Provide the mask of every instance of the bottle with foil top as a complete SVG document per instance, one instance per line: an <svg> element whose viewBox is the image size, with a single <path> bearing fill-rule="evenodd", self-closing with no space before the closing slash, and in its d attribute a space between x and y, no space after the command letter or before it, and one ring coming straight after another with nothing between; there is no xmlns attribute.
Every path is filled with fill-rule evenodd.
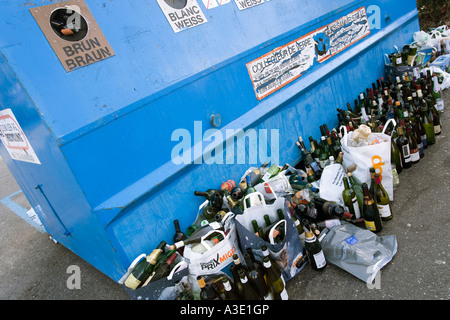
<svg viewBox="0 0 450 320"><path fill-rule="evenodd" d="M134 289L140 288L152 273L157 263L158 258L160 254L164 251L166 245L166 241L161 241L159 245L145 258L138 262L131 272L128 276L124 284L129 288Z"/></svg>

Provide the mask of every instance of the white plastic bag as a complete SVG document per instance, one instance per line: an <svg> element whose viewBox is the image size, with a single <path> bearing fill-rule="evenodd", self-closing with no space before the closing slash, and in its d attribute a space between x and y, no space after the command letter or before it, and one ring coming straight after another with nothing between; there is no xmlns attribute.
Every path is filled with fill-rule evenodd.
<svg viewBox="0 0 450 320"><path fill-rule="evenodd" d="M345 170L341 164L335 163L325 167L322 173L320 181L320 186L319 191L320 197L326 200L335 202L342 205L344 204L342 196L344 189L343 179L346 175Z"/></svg>
<svg viewBox="0 0 450 320"><path fill-rule="evenodd" d="M341 147L344 155L343 158L343 164L346 169L352 164L356 164L356 170L351 174L361 183L367 183L370 187L371 180L369 168L373 166L380 175L383 186L388 194L391 201L393 201L393 177L391 163L391 136L384 133L389 124L392 122L395 127L396 123L394 119L389 119L385 125L382 133L371 133L376 137L386 142L360 147L352 147L348 145L348 134L345 126L341 126L345 133L341 140Z"/></svg>

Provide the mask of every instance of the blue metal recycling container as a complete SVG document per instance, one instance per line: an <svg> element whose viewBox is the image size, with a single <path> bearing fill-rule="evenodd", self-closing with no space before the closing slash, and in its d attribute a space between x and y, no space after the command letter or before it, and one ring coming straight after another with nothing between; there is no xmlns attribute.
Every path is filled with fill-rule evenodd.
<svg viewBox="0 0 450 320"><path fill-rule="evenodd" d="M383 75L383 55L412 41L412 34L419 30L416 0L335 0L306 2L298 0L195 0L110 1L82 0L28 2L30 1L0 1L0 153L48 232L59 242L115 280L119 280L137 255L150 252L162 239L170 243L174 232L173 219L179 219L183 231L193 222L202 199L193 195L193 191L219 187L227 179L239 180L245 170L268 160L279 164L294 163L301 158L295 143L298 136L319 138L319 125L327 123L330 128L337 125L336 108L342 108Z"/></svg>

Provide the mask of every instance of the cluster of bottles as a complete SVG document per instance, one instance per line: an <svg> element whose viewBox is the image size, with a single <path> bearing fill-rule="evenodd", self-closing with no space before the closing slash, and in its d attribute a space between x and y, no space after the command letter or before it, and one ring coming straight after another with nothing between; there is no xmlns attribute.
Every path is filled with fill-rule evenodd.
<svg viewBox="0 0 450 320"><path fill-rule="evenodd" d="M405 44L402 49L392 53L388 55L390 63L394 66L414 66L422 63L422 58L419 54L419 48L414 44ZM435 51L434 49L430 58L426 63L424 67L427 67L433 62L441 56L448 54L450 54L450 39L443 39L437 42L437 47Z"/></svg>
<svg viewBox="0 0 450 320"><path fill-rule="evenodd" d="M135 289L145 286L150 283L159 280L168 276L173 268L181 259L180 255L175 249L167 250L167 245L165 241L161 241L159 245L147 256L138 262L128 276L124 283L128 288Z"/></svg>
<svg viewBox="0 0 450 320"><path fill-rule="evenodd" d="M392 128L386 128L386 133L391 135L391 157L394 179L394 189L399 185L398 175L402 170L410 167L424 157L426 148L436 142L436 136L441 134L442 127L439 114L445 110L441 91L435 88L439 87L437 75L428 70L426 74L421 73L420 78L410 77L406 72L402 79L398 76L394 82L390 78L386 81L382 78L377 81L377 85L372 82L372 88L367 89L367 95L361 92L359 100L355 100L355 105L353 109L347 103L347 110L338 109L338 116L339 124L346 126L349 131L354 131L358 126L365 125L369 126L372 132L381 132L385 123L390 119L395 119L399 126Z"/></svg>
<svg viewBox="0 0 450 320"><path fill-rule="evenodd" d="M263 254L262 260L256 259L251 249L247 247L244 257L245 263L241 262L237 254L233 255L233 263L230 267L232 278L230 279L226 276L222 276L216 279L206 283L203 276L198 276L197 279L201 291L199 296L201 300L288 300L285 282L278 264L270 259L268 248L264 245L261 249Z"/></svg>

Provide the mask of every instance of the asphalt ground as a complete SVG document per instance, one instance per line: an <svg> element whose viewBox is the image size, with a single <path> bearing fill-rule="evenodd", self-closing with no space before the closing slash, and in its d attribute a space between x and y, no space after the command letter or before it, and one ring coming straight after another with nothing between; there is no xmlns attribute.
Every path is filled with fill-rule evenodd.
<svg viewBox="0 0 450 320"><path fill-rule="evenodd" d="M444 91L446 110L441 116L443 130L436 143L425 150L425 156L418 164L400 173L400 186L394 193L393 209L394 219L384 223L383 229L378 235L397 235L398 251L392 260L381 270L377 284L370 286L346 271L329 263L324 271L318 272L311 269L309 264L297 275L287 283L287 289L291 300L449 300L450 296L449 222L450 192L450 89ZM128 296L121 286L59 243L54 243L46 233L41 233L17 215L17 211L26 211L31 207L3 161L0 161L0 300L129 300ZM81 277L79 288L70 288L71 265L79 268Z"/></svg>

